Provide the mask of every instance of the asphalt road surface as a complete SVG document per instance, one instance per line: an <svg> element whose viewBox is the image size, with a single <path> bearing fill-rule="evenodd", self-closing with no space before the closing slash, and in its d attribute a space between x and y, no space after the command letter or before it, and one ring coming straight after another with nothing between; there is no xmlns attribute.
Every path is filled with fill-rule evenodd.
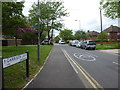
<svg viewBox="0 0 120 90"><path fill-rule="evenodd" d="M64 52L67 53L68 57L73 60L73 61L77 63L77 65L83 69L83 72L85 69L85 75L89 77L89 79L87 79L93 87L104 88L118 88L118 78L119 80L118 75L119 75L118 70L120 69L119 66L120 66L118 62L118 60L120 57L120 56L109 54L97 51L98 50L86 50L74 47L73 47L66 45L60 45L61 49L63 49ZM81 70L77 70L77 66L76 68L77 72L81 72L79 71ZM85 81L80 77L83 82ZM79 73L78 74L78 76L80 76ZM86 87L88 86L87 84ZM85 82L84 84L86 84Z"/></svg>
<svg viewBox="0 0 120 90"><path fill-rule="evenodd" d="M52 51L45 65L41 71L33 81L25 87L25 89L34 88L85 88L82 82L79 78L77 74L76 74L74 70L71 66L71 65L68 61L64 55L64 54L59 46L55 46Z"/></svg>
<svg viewBox="0 0 120 90"><path fill-rule="evenodd" d="M98 89L109 88L118 88L118 79L119 72L118 74L119 69L119 65L120 66L118 62L119 56L105 53L95 50L86 50L66 45L55 45L52 52L49 57L47 62L42 70L32 82L29 82L31 83L24 88L94 88L98 90Z"/></svg>

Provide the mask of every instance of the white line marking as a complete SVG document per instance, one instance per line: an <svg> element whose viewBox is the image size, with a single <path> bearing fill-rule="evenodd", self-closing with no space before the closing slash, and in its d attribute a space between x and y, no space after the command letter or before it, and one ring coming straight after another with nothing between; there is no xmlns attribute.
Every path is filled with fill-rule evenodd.
<svg viewBox="0 0 120 90"><path fill-rule="evenodd" d="M78 75L78 72L73 65L65 53L65 52L61 47L61 49L63 52L65 56L73 68Z"/></svg>
<svg viewBox="0 0 120 90"><path fill-rule="evenodd" d="M120 64L119 64L115 62L113 62L114 64L119 65L120 65Z"/></svg>
<svg viewBox="0 0 120 90"><path fill-rule="evenodd" d="M99 56L86 52L87 54L97 57Z"/></svg>
<svg viewBox="0 0 120 90"><path fill-rule="evenodd" d="M90 55L85 55L87 54L81 55L81 53L78 57L76 54L78 53L74 53L74 56L79 59L86 61L95 61L96 59L96 58ZM90 57L87 59L85 59L85 57ZM88 59L91 58L93 59Z"/></svg>
<svg viewBox="0 0 120 90"><path fill-rule="evenodd" d="M43 65L35 76L24 86L21 90L23 90L34 80L41 71L46 63L52 51L53 50L51 50L45 61Z"/></svg>

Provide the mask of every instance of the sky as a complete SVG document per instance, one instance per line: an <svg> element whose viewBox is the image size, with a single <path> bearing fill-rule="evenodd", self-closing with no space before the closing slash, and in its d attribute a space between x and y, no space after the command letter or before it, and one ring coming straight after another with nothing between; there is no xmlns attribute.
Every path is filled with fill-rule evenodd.
<svg viewBox="0 0 120 90"><path fill-rule="evenodd" d="M69 29L73 31L73 33L78 30L81 29L84 31L88 31L87 30L100 32L101 31L100 28L100 14L99 5L100 7L99 2L101 0L61 0L64 2L64 6L66 10L67 9L68 14L69 12L69 16L67 17L65 17L61 20L63 20L62 23L64 23L64 27L65 29ZM118 26L118 20L116 20L118 19L114 20L107 18L103 15L104 11L102 11L103 28L103 30L110 26L111 25L112 25ZM23 14L26 16L28 16L29 12L27 11L29 11L31 7L34 2L37 2L39 0L34 0L34 1L33 3L33 0L25 0L24 6L25 4L25 6L23 10ZM59 34L59 32L58 31L54 31L55 36ZM17 0L20 1L22 0Z"/></svg>

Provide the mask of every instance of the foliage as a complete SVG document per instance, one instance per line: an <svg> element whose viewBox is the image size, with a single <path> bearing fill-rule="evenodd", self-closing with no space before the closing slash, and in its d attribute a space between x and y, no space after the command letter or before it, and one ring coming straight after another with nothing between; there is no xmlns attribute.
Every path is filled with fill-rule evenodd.
<svg viewBox="0 0 120 90"><path fill-rule="evenodd" d="M105 16L110 18L113 19L120 18L120 1L118 0L119 1L115 0L101 0L100 3L101 7L104 11L105 15L104 13Z"/></svg>
<svg viewBox="0 0 120 90"><path fill-rule="evenodd" d="M75 37L71 34L73 34L72 30L65 29L65 30L60 31L60 34L59 34L62 39L67 42L67 40L71 40Z"/></svg>
<svg viewBox="0 0 120 90"><path fill-rule="evenodd" d="M40 19L41 20L40 27L40 36L42 35L43 31L47 31L48 35L48 39L50 40L52 34L50 35L51 30L61 30L62 26L62 22L61 24L60 19L68 14L67 12L66 14L66 10L63 5L63 2L59 1L52 1L48 0L44 1L45 0L41 1L40 2L40 14L41 12ZM29 20L32 27L34 25L38 22L38 14L37 16L38 5L34 3L32 6L32 9L28 12L30 12L29 16Z"/></svg>
<svg viewBox="0 0 120 90"><path fill-rule="evenodd" d="M75 35L75 39L79 40L82 39L86 39L90 37L91 35L90 34L86 34L84 31L80 30L78 30L77 32L76 30L74 37Z"/></svg>
<svg viewBox="0 0 120 90"><path fill-rule="evenodd" d="M59 35L54 38L55 43L58 43L60 39Z"/></svg>
<svg viewBox="0 0 120 90"><path fill-rule="evenodd" d="M2 27L3 35L4 35L8 36L13 37L16 35L16 32L19 27L26 27L27 26L26 23L26 19L22 13L22 12L24 5L23 6L24 2L2 2L2 10L3 8L2 13L2 23L3 29Z"/></svg>
<svg viewBox="0 0 120 90"><path fill-rule="evenodd" d="M108 35L106 32L101 32L100 34L99 32L97 39L100 41L107 41L109 36Z"/></svg>

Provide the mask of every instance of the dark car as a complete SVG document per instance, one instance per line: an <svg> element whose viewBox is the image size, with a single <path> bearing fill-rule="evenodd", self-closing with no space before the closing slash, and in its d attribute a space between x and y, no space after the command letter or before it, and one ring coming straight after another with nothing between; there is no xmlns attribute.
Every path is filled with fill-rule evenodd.
<svg viewBox="0 0 120 90"><path fill-rule="evenodd" d="M86 41L82 41L81 44L81 48L85 49L88 50L86 49L91 49L95 50L96 48L96 42L92 40L84 40Z"/></svg>

